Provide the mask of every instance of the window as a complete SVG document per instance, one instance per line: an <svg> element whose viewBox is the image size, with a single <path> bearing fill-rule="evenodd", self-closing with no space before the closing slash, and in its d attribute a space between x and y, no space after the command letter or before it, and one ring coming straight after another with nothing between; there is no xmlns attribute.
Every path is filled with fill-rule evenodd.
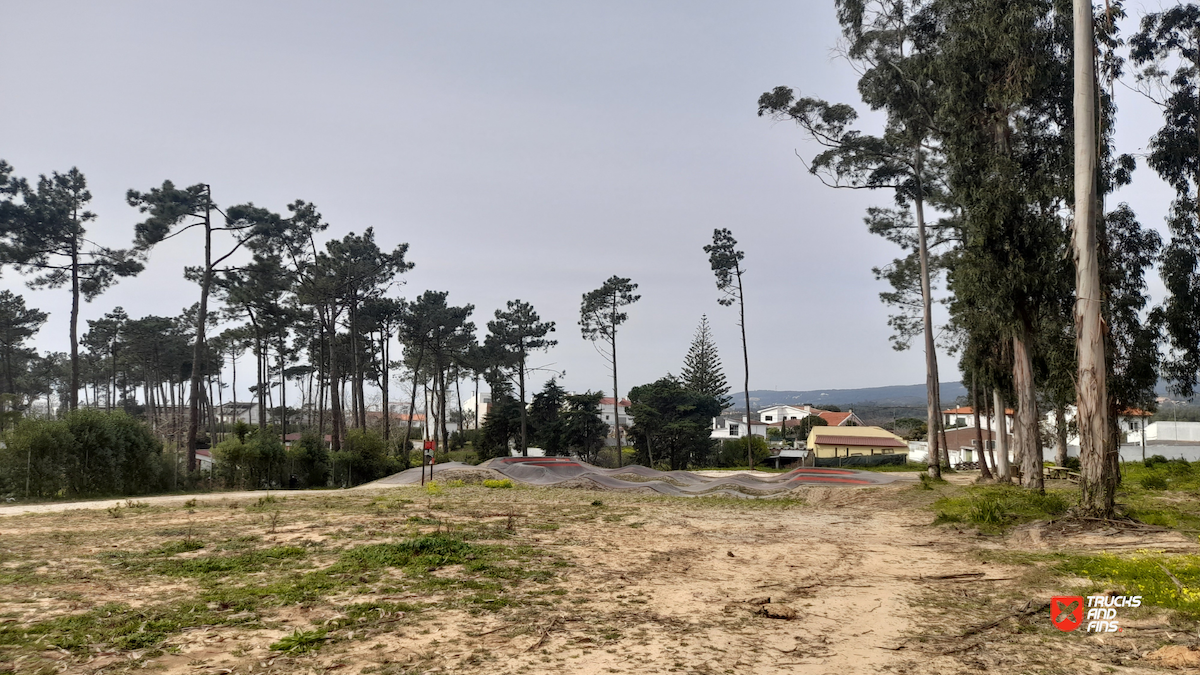
<svg viewBox="0 0 1200 675"><path fill-rule="evenodd" d="M773 421L773 416L765 416L764 419L765 421L769 422Z"/></svg>
<svg viewBox="0 0 1200 675"><path fill-rule="evenodd" d="M738 436L739 428L739 424L729 424L729 432L731 436Z"/></svg>

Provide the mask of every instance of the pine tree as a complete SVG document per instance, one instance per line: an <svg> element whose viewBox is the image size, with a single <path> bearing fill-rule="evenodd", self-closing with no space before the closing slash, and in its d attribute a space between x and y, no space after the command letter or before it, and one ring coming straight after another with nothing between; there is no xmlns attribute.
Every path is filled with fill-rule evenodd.
<svg viewBox="0 0 1200 675"><path fill-rule="evenodd" d="M692 341L681 372L681 380L687 390L717 398L723 410L733 402L729 395L730 387L723 372L722 366L706 315L702 318Z"/></svg>

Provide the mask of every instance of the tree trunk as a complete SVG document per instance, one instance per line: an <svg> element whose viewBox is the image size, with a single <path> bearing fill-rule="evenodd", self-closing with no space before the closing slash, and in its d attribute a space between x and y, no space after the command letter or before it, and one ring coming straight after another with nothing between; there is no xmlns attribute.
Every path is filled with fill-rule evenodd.
<svg viewBox="0 0 1200 675"><path fill-rule="evenodd" d="M522 357L519 362L518 378L520 399L520 421L521 443L521 453L523 457L528 457L527 438L527 416L525 396L525 372L524 343L519 347L522 351Z"/></svg>
<svg viewBox="0 0 1200 675"><path fill-rule="evenodd" d="M79 281L78 237L73 235L71 243L71 271L72 301L70 319L71 378L69 401L69 410L73 411L78 408L78 391L80 387L80 366L78 348L78 333L79 299L80 294ZM77 214L73 214L73 221L77 221Z"/></svg>
<svg viewBox="0 0 1200 675"><path fill-rule="evenodd" d="M1068 451L1068 440L1066 416L1065 411L1065 405L1060 403L1056 406L1055 413L1055 423L1056 427L1055 431L1056 441L1056 466L1066 466Z"/></svg>
<svg viewBox="0 0 1200 675"><path fill-rule="evenodd" d="M423 358L423 344L418 349L418 354L413 370L412 391L405 432L403 446L403 450L406 460L411 452L411 433L413 425L413 419L415 412L415 406L418 382L420 369Z"/></svg>
<svg viewBox="0 0 1200 675"><path fill-rule="evenodd" d="M917 190L914 201L918 238L923 321L927 377L928 472L931 477L940 479L941 473L938 430L941 426L940 389L931 307L931 285L929 271L927 239L923 207L923 186L921 181L923 168L923 155L919 143L914 147L915 161L915 175Z"/></svg>
<svg viewBox="0 0 1200 675"><path fill-rule="evenodd" d="M341 404L339 388L339 370L336 352L336 330L330 330L329 349L330 365L329 363L330 382L329 389L330 393L331 439L331 451L340 453L344 420L341 415ZM336 326L336 322L331 321L332 326Z"/></svg>
<svg viewBox="0 0 1200 675"><path fill-rule="evenodd" d="M381 375L381 385L383 416L383 437L386 445L390 438L390 413L389 390L390 371L389 366L389 340L390 336L388 331L381 331L381 356L382 360Z"/></svg>
<svg viewBox="0 0 1200 675"><path fill-rule="evenodd" d="M1075 168L1073 249L1076 265L1076 291L1075 316L1078 363L1077 386L1077 421L1079 430L1081 462L1081 499L1084 509L1100 517L1109 517L1113 514L1115 485L1109 478L1105 452L1108 423L1105 346L1101 302L1102 297L1097 250L1096 219L1096 198L1097 143L1095 110L1093 9L1090 0L1074 0L1074 138Z"/></svg>
<svg viewBox="0 0 1200 675"><path fill-rule="evenodd" d="M1002 393L996 388L993 392L994 404L994 414L997 422L996 441L996 451L997 481L1006 483L1011 482L1009 467L1009 449L1008 445L1006 405Z"/></svg>
<svg viewBox="0 0 1200 675"><path fill-rule="evenodd" d="M988 466L986 454L986 444L983 438L980 420L980 414L978 390L975 375L972 375L972 384L971 388L973 420L976 433L976 445L978 449L979 462L982 478L989 481L994 479Z"/></svg>
<svg viewBox="0 0 1200 675"><path fill-rule="evenodd" d="M1016 435L1017 455L1021 464L1023 476L1022 484L1025 488L1040 492L1044 492L1044 485L1042 465L1042 451L1038 426L1036 391L1031 359L1026 344L1030 331L1025 329L1022 336L1013 336L1014 361L1013 365L1014 383L1017 395L1016 426Z"/></svg>
<svg viewBox="0 0 1200 675"><path fill-rule="evenodd" d="M613 384L614 412L613 416L616 444L617 464L619 469L623 463L623 451L619 412L620 408L619 404L620 400L618 384L616 337L616 327L615 322L610 331ZM613 298L613 317L617 315L617 293L614 289Z"/></svg>
<svg viewBox="0 0 1200 675"><path fill-rule="evenodd" d="M754 471L753 450L753 426L752 413L749 394L749 380L748 349L746 336L744 302L744 296L742 282L742 272L739 264L735 269L738 284L739 320L743 347L744 369L745 376L744 381L744 392L747 414L746 418L747 424L747 456L749 470Z"/></svg>
<svg viewBox="0 0 1200 675"><path fill-rule="evenodd" d="M207 313L207 306L212 277L212 269L211 186L206 186L204 225L205 237L205 265L201 285L201 294L196 322L196 333L193 348L193 365L190 380L189 409L189 420L187 434L187 465L189 474L196 471L196 442L199 425L199 409L201 365L203 359Z"/></svg>

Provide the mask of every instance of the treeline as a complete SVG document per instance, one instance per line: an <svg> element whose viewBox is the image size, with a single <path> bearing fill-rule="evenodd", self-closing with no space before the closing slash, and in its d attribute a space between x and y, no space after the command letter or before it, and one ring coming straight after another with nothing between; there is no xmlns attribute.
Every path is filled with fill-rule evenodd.
<svg viewBox="0 0 1200 675"><path fill-rule="evenodd" d="M1066 459L1066 406L1077 405L1083 449L1084 507L1102 514L1112 513L1119 441L1117 414L1128 408L1154 409L1157 377L1168 377L1176 394L1191 396L1200 370L1199 240L1200 146L1194 111L1200 108L1200 60L1193 43L1200 30L1200 5L1185 4L1142 16L1139 31L1127 42L1119 30L1126 13L1117 0L1092 20L1091 3L1056 0L979 1L975 0L838 0L838 15L847 56L861 74L858 85L865 106L886 114L882 129L857 129L855 109L779 87L759 97L758 115L794 122L823 149L806 163L812 174L834 187L889 190L896 205L867 209L868 229L901 246L905 255L874 273L892 287L880 297L897 310L890 320L897 349L921 338L928 363L930 448L936 475L942 438L937 387L939 346L956 357L974 408L987 414L1015 407L1014 449L1024 486L1042 491L1040 411L1054 412L1058 462ZM1113 93L1122 82L1150 96L1163 110L1163 126L1149 140L1145 163L1177 191L1168 216L1170 242L1142 226L1128 204L1106 204L1106 197L1130 183L1138 161L1113 147L1118 116ZM1156 264L1169 293L1159 306L1150 307L1145 275ZM938 332L932 324L931 307L936 301L947 305L951 320ZM1010 480L1005 452L983 473ZM946 296L932 297L940 279Z"/></svg>

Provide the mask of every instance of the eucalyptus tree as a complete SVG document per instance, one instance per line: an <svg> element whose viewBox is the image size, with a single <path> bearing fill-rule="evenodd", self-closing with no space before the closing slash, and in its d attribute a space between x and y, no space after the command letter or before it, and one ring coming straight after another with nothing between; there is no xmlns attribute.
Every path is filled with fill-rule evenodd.
<svg viewBox="0 0 1200 675"><path fill-rule="evenodd" d="M546 351L558 343L546 336L555 331L555 321L543 322L531 304L518 300L508 301L504 310L496 309L494 320L487 322L489 332L485 342L497 359L497 368L516 383L520 410L520 449L523 456L528 456L528 443L525 378L529 370L527 362L530 354L537 351Z"/></svg>
<svg viewBox="0 0 1200 675"><path fill-rule="evenodd" d="M741 331L744 367L744 391L747 419L747 428L752 430L753 423L749 392L749 375L748 352L745 323L744 293L742 280L744 252L736 248L737 242L729 229L714 229L713 243L704 247L704 251L709 254L710 266L715 275L717 287L722 294L717 303L724 306L738 305L739 315L738 325ZM752 471L754 466L752 449L753 443L748 443L747 448L748 465Z"/></svg>
<svg viewBox="0 0 1200 675"><path fill-rule="evenodd" d="M1176 192L1167 220L1171 237L1162 253L1160 273L1167 289L1166 299L1154 312L1156 322L1162 327L1170 348L1162 370L1175 394L1190 398L1197 390L1197 378L1200 373L1200 159L1200 4L1182 3L1162 11L1148 14L1142 18L1139 32L1131 39L1131 55L1142 90L1162 109L1163 124L1149 141L1147 163Z"/></svg>
<svg viewBox="0 0 1200 675"><path fill-rule="evenodd" d="M71 373L67 399L69 410L77 409L80 380L79 335L78 331L80 299L91 302L121 277L134 276L143 269L143 265L131 251L102 246L87 238L87 227L97 216L87 209L92 197L83 174L75 167L64 174L55 172L48 176L40 176L35 187L23 180L17 181L22 204L15 212L10 229L5 233L4 256L19 271L36 275L27 284L32 288L57 288L68 285L71 293L69 328Z"/></svg>
<svg viewBox="0 0 1200 675"><path fill-rule="evenodd" d="M1047 312L1061 300L1063 277L1069 278L1068 238L1059 212L1068 204L1072 170L1069 135L1064 132L1070 128L1070 15L1052 0L1021 0L1002 4L978 1L943 4L938 44L939 135L947 160L948 186L962 212L963 243L948 277L955 301L995 319L1011 348L1016 407L1015 440L1027 488L1042 489L1034 358L1035 343Z"/></svg>
<svg viewBox="0 0 1200 675"><path fill-rule="evenodd" d="M881 135L864 134L852 127L859 115L851 106L796 95L786 86L761 95L757 114L777 120L791 120L823 148L806 166L827 186L844 189L893 190L897 209L872 207L865 218L870 230L900 245L909 254L896 260L887 268L874 270L876 277L890 282L894 290L880 294L883 301L899 310L888 321L896 332L892 339L896 349L907 349L914 334L923 333L927 380L927 419L930 432L930 473L940 477L938 433L940 422L940 380L932 315L932 278L941 266L931 250L946 242L942 227L934 228L932 242L924 210L930 202L943 209L949 208L938 184L944 179L935 119L938 93L930 72L936 59L936 47L929 35L932 2L925 0L837 0L838 18L845 42L845 55L861 74L858 87L864 103L887 114Z"/></svg>
<svg viewBox="0 0 1200 675"><path fill-rule="evenodd" d="M618 385L617 352L617 330L629 317L622 309L636 303L642 297L634 293L638 286L629 279L613 275L598 288L583 295L579 323L583 337L591 342L610 365L613 384L613 417L619 468L622 463L622 447L620 421L620 395Z"/></svg>

